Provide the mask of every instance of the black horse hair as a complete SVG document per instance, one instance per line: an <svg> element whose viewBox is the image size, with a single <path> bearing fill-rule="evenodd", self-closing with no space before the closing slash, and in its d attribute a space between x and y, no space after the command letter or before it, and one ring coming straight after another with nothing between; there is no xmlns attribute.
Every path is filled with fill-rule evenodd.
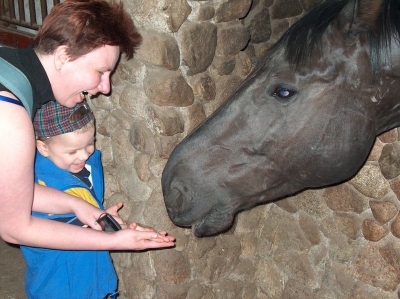
<svg viewBox="0 0 400 299"><path fill-rule="evenodd" d="M359 5L360 0L350 0L332 1L325 2L311 10L288 29L282 36L276 44L277 47L284 46L286 58L290 64L296 67L309 60L314 50L320 48L321 38L331 23L335 20L346 5L353 3L353 18L356 18L356 9ZM400 46L400 0L383 0L383 1L378 13L376 23L366 29L370 43L370 53L372 69L374 75L378 74L381 62L386 61L390 64L390 50L392 39ZM348 34L352 34L350 25Z"/></svg>

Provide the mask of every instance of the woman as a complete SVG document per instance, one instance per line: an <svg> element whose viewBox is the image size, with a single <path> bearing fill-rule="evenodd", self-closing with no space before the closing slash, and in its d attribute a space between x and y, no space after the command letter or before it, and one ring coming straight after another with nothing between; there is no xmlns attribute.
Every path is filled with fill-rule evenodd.
<svg viewBox="0 0 400 299"><path fill-rule="evenodd" d="M133 229L126 229L113 233L103 233L96 221L103 211L77 198L50 188L34 184L33 167L35 152L35 140L31 117L24 107L11 102L18 99L12 92L0 84L0 138L3 144L0 148L0 230L1 238L7 242L32 246L58 249L93 250L139 250L174 246L174 236L166 236L166 232L140 231ZM0 47L0 56L23 72L32 86L34 99L33 112L50 99L54 99L66 107L72 107L83 101L83 93L94 95L100 93L106 94L110 92L110 75L115 67L121 52L129 58L133 56L134 50L140 43L141 39L130 17L123 9L121 4L111 3L101 0L67 0L54 7L43 23L30 48L17 50ZM94 229L89 229L31 216L32 211L47 213L75 213L80 221Z"/></svg>

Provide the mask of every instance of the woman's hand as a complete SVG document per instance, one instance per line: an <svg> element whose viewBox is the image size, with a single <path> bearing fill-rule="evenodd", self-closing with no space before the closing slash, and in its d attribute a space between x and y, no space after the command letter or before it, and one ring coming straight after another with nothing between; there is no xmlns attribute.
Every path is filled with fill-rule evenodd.
<svg viewBox="0 0 400 299"><path fill-rule="evenodd" d="M129 225L119 216L118 212L124 205L120 202L104 210L113 216L121 226L124 229L111 234L121 239L119 245L114 249L139 250L162 248L175 246L175 237L166 235L168 233L164 230L157 232L154 228L135 222L130 223ZM83 214L82 216L94 221L88 222L89 226L97 230L101 230L101 228L96 221L98 218L104 211L98 209L88 204L88 206L93 207L93 211L89 211ZM77 215L80 220L80 219L81 215ZM96 215L94 219L92 215Z"/></svg>
<svg viewBox="0 0 400 299"><path fill-rule="evenodd" d="M129 229L124 229L111 234L114 234L119 237L121 242L117 249L121 249L124 250L124 248L129 250L141 250L172 247L175 246L175 237L171 236L167 236L153 231L140 231L135 229L131 229L129 225Z"/></svg>
<svg viewBox="0 0 400 299"><path fill-rule="evenodd" d="M159 242L172 242L176 239L172 236L168 236L166 231L163 230L158 232L152 227L141 224L137 222L133 222L129 224L128 228L131 229L144 232L153 232L157 234L157 238L156 238L152 241Z"/></svg>

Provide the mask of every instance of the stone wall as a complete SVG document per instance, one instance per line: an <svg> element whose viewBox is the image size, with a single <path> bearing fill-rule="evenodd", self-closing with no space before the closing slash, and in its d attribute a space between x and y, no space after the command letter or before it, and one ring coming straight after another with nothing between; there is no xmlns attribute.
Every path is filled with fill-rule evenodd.
<svg viewBox="0 0 400 299"><path fill-rule="evenodd" d="M198 239L189 230L175 227L169 219L163 202L160 181L163 168L171 151L187 134L224 102L249 73L258 59L296 19L323 0L124 0L125 6L133 18L145 39L134 60L122 60L113 77L113 91L110 97L101 96L90 101L97 118L97 146L102 150L106 184L105 206L109 206L119 201L126 203L121 213L123 217L168 231L177 238L176 248L172 249L129 253L125 252L112 254L120 281L121 299L130 298L297 298L398 298L398 284L400 280L400 220L399 216L400 178L400 145L397 128L379 137L367 163L353 179L346 183L331 188L307 191L275 203L267 204L239 214L235 225L228 233L214 237Z"/></svg>

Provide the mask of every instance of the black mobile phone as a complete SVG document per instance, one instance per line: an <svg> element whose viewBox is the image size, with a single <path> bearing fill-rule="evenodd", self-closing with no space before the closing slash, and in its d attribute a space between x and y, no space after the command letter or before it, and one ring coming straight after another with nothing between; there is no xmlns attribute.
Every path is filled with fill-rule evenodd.
<svg viewBox="0 0 400 299"><path fill-rule="evenodd" d="M118 222L109 214L107 213L103 213L97 221L97 223L101 226L103 231L110 232L112 232L117 231L122 229Z"/></svg>

